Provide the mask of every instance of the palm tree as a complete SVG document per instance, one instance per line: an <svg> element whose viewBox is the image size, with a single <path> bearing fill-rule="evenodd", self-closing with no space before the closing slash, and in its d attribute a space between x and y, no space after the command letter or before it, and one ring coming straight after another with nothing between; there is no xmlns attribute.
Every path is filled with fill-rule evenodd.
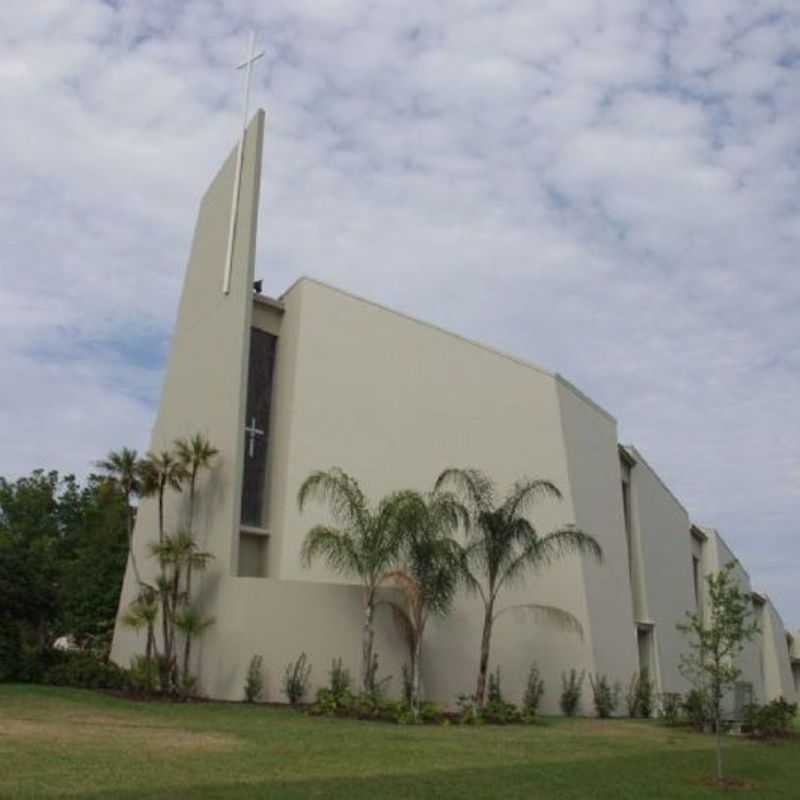
<svg viewBox="0 0 800 800"><path fill-rule="evenodd" d="M203 619L197 611L190 607L185 607L178 612L175 617L175 625L184 635L184 646L182 680L182 685L185 690L189 690L189 667L191 655L191 646L193 638L201 636L204 631L215 622L214 618Z"/></svg>
<svg viewBox="0 0 800 800"><path fill-rule="evenodd" d="M175 631L181 606L186 605L187 597L181 590L181 577L189 568L204 569L208 562L213 556L209 553L199 551L190 534L184 531L174 535L165 535L161 543L151 543L150 551L153 556L157 557L162 568L162 572L157 581L157 586L162 602L162 623L164 639L164 652L166 667L170 672L176 672L176 666L173 662L175 655ZM191 645L190 641L185 649L186 659L190 657ZM188 670L188 660L184 665L184 670Z"/></svg>
<svg viewBox="0 0 800 800"><path fill-rule="evenodd" d="M159 542L163 542L165 534L164 527L164 497L167 487L179 492L182 490L182 484L188 474L185 467L174 453L168 450L163 450L159 453L149 452L140 466L141 492L142 496L157 496L158 502L158 520Z"/></svg>
<svg viewBox="0 0 800 800"><path fill-rule="evenodd" d="M207 438L202 433L197 433L189 439L179 439L175 441L175 447L178 458L188 476L189 488L189 503L188 526L187 530L190 537L193 537L194 507L197 477L200 471L211 468L214 459L219 451L211 445ZM193 565L191 558L187 564L186 575L186 589L187 603L191 603L192 577Z"/></svg>
<svg viewBox="0 0 800 800"><path fill-rule="evenodd" d="M154 660L158 659L157 645L154 630L159 611L159 606L155 589L144 584L136 601L129 606L122 618L122 624L138 631L145 627L147 636L146 643L145 663L147 688L152 691L152 668Z"/></svg>
<svg viewBox="0 0 800 800"><path fill-rule="evenodd" d="M386 582L400 589L404 597L403 604L387 601L408 644L411 664L411 706L417 713L419 706L422 642L427 622L432 615L445 616L449 610L464 572L464 551L452 536L462 524L469 528L469 516L465 507L450 492L436 492L426 495L411 491L405 491L393 496L399 528L402 533L400 568L387 574Z"/></svg>
<svg viewBox="0 0 800 800"><path fill-rule="evenodd" d="M178 492L182 491L182 482L188 477L185 468L173 452L164 449L160 453L149 452L140 467L142 496L157 496L158 504L158 529L159 537L158 546L151 545L151 550L154 555L159 555L161 574L157 580L158 592L161 598L161 616L166 675L169 675L172 650L169 580L165 574L166 564L157 548L165 545L166 536L164 526L164 498L167 488L171 488Z"/></svg>
<svg viewBox="0 0 800 800"><path fill-rule="evenodd" d="M370 680L374 636L373 619L378 590L386 575L397 563L399 540L395 516L396 506L389 497L381 501L376 508L372 508L355 479L339 468L335 467L325 471L314 471L306 478L297 494L298 507L302 512L311 498L327 503L334 522L340 527L318 524L308 531L302 547L301 560L307 567L318 557L323 558L332 569L344 576L359 578L363 588L364 621L362 639L362 687L365 692L371 691Z"/></svg>
<svg viewBox="0 0 800 800"><path fill-rule="evenodd" d="M174 444L177 457L184 469L188 478L189 486L189 500L188 531L192 532L194 517L194 508L196 489L196 483L198 475L202 470L210 469L215 458L219 452L202 433L196 433L190 438L177 439Z"/></svg>
<svg viewBox="0 0 800 800"><path fill-rule="evenodd" d="M435 485L437 491L449 486L462 496L470 510L471 530L465 550L467 585L479 594L484 604L484 618L475 701L482 705L485 697L493 625L497 618L511 608L497 608L498 598L504 588L524 578L526 572L572 553L585 554L602 561L602 549L595 538L571 525L559 528L543 536L539 535L531 522L525 517L526 513L538 498L562 499L561 493L551 481L525 478L517 481L502 501L498 501L496 489L490 478L480 470L450 468L443 471ZM535 604L525 604L513 607L529 610L541 618L582 634L580 622L570 613L557 607Z"/></svg>
<svg viewBox="0 0 800 800"><path fill-rule="evenodd" d="M126 512L126 526L129 556L137 584L141 587L142 583L136 560L132 542L134 526L134 510L131 502L133 498L139 496L141 489L141 483L140 464L136 450L125 448L118 451L111 451L105 459L96 462L96 466L105 472L107 476L124 493Z"/></svg>

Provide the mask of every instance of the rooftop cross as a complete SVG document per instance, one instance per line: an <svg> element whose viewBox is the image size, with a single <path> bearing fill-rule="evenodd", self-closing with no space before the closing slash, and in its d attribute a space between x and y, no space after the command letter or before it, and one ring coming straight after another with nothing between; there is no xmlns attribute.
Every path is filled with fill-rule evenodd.
<svg viewBox="0 0 800 800"><path fill-rule="evenodd" d="M225 295L229 294L231 277L233 249L239 198L244 147L248 117L250 87L253 64L265 55L263 51L255 52L255 33L251 31L248 54L245 60L235 68L245 70L245 83L243 121L242 131L239 141L236 160L236 166L228 238L222 291Z"/></svg>

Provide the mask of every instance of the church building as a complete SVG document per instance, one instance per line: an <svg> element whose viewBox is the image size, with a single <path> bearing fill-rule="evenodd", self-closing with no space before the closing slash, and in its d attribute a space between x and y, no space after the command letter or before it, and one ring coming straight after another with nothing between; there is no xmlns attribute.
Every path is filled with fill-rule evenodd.
<svg viewBox="0 0 800 800"><path fill-rule="evenodd" d="M800 637L790 638L768 596L754 592L748 574L716 530L698 525L635 447L619 445L616 419L560 375L310 278L301 278L276 299L253 288L264 118L260 110L249 124L241 152L234 150L216 175L201 202L151 444L153 452L170 448L176 438L203 432L220 454L198 485L194 529L200 547L215 557L196 579L196 596L204 615L216 621L194 645L192 668L202 693L212 698L240 701L251 656L264 656L267 700L282 701L280 681L287 664L305 652L312 667L312 692L326 684L332 659L339 657L355 676L359 671L363 617L361 588L318 562L304 568L299 555L306 531L326 518L323 506L298 511L297 490L311 471L338 466L357 479L368 497L376 499L403 487L428 491L444 467L477 467L491 476L503 492L522 476L550 479L561 489L563 501L543 501L531 519L542 533L570 522L595 536L604 550L602 563L571 555L509 590L503 605L548 604L568 610L581 622L582 634L553 629L519 608L497 618L490 669L500 666L506 698L519 703L531 663L537 662L546 682L542 711L557 714L562 672L574 668L627 684L634 672L647 667L659 693L688 690L677 666L687 643L676 627L687 611L704 609L704 576L734 560L739 582L751 594L761 633L741 655L742 678L735 703L783 696L794 702L800 682ZM483 611L481 600L461 592L448 617L433 621L426 632L421 678L425 698L448 706L475 689ZM389 693L399 696L407 650L389 612L381 609L375 623L381 676L392 676ZM118 621L138 592L130 564L122 593L111 658L124 667L145 648L145 635ZM158 536L156 500L140 501L133 545L143 578L153 578L156 568L146 549ZM178 530L187 511L186 494L167 493L166 529ZM583 712L592 713L588 684L583 691Z"/></svg>

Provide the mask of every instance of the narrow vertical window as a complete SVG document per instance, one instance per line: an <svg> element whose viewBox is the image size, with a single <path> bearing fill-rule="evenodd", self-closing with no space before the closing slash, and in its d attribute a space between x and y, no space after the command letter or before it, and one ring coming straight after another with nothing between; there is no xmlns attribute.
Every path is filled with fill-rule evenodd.
<svg viewBox="0 0 800 800"><path fill-rule="evenodd" d="M253 327L251 333L244 438L244 459L241 520L242 524L254 527L263 527L265 522L265 497L269 442L269 428L272 392L272 386L277 337Z"/></svg>

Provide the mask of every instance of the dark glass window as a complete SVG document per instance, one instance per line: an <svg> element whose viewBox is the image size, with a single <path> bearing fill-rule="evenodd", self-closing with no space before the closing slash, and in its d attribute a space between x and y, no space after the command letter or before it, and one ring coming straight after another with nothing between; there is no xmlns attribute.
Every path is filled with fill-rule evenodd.
<svg viewBox="0 0 800 800"><path fill-rule="evenodd" d="M241 523L255 527L264 527L264 495L266 487L266 474L268 461L270 412L272 395L272 386L277 337L253 327L251 331L244 438L244 460Z"/></svg>

